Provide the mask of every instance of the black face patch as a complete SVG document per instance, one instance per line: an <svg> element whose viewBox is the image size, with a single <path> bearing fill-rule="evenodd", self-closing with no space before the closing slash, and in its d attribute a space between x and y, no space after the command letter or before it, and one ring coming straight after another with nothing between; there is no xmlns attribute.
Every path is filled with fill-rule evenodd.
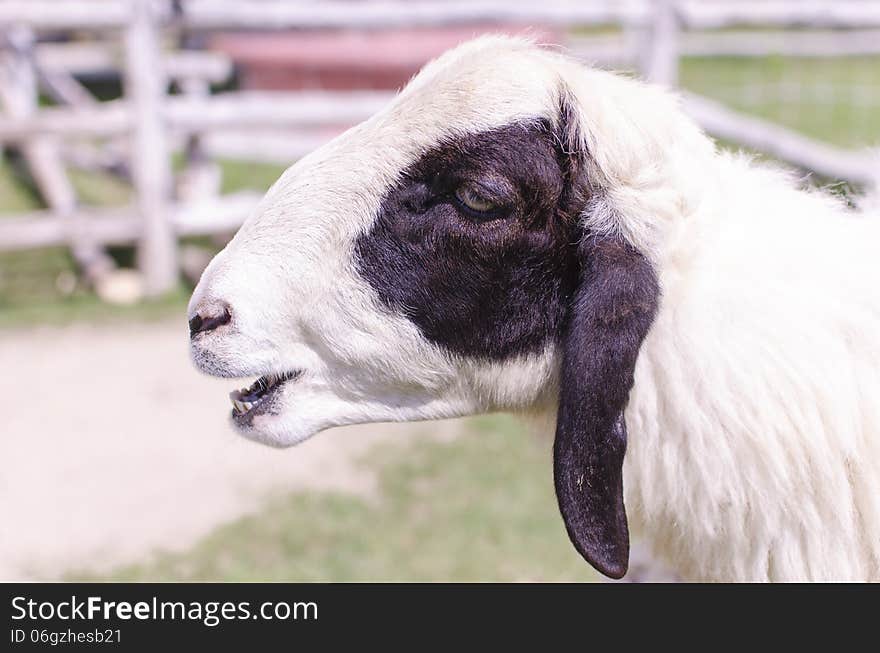
<svg viewBox="0 0 880 653"><path fill-rule="evenodd" d="M496 359L537 350L560 333L579 274L575 248L579 238L575 217L586 201L569 180L574 171L549 122L518 124L441 143L406 170L400 182L386 194L374 225L355 245L358 270L388 307L409 317L429 340L459 354Z"/></svg>
<svg viewBox="0 0 880 653"><path fill-rule="evenodd" d="M563 93L557 134L548 123L517 125L444 142L417 161L385 196L374 226L355 244L358 269L388 307L412 320L429 340L454 352L475 357L497 359L541 349L551 339L557 343L561 362L559 402L554 450L554 479L560 510L573 545L598 570L617 579L627 571L629 539L623 496L622 468L627 440L625 412L639 350L652 324L660 296L658 280L648 259L622 239L589 234L579 224L578 215L586 204L588 188L571 100Z"/></svg>

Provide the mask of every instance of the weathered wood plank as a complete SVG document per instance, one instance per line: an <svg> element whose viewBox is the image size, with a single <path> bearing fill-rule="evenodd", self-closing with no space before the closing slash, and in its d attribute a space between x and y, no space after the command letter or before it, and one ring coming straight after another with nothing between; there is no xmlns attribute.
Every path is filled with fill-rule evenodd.
<svg viewBox="0 0 880 653"><path fill-rule="evenodd" d="M172 191L172 175L170 154L162 112L167 90L167 82L161 62L158 22L151 0L130 0L131 19L124 36L126 55L125 94L130 103L133 122L132 145L132 179L138 208L143 224L138 256L139 265L144 276L144 288L147 295L155 296L171 290L177 282L176 239L167 211Z"/></svg>
<svg viewBox="0 0 880 653"><path fill-rule="evenodd" d="M103 244L132 244L140 238L142 223L136 206L114 208L79 208L69 216L62 216L52 210L41 210L15 216L5 216L0 222L0 250L17 250L64 245L73 237L84 237ZM167 210L174 233L179 236L196 235L206 235L233 231L238 228L257 205L262 193L244 191L185 205L169 205Z"/></svg>
<svg viewBox="0 0 880 653"><path fill-rule="evenodd" d="M168 126L184 131L198 131L202 132L232 128L291 126L300 127L353 124L368 117L385 106L394 95L387 92L305 92L283 93L251 91L226 93L205 97L169 96L156 111ZM104 137L128 133L136 124L130 99L101 102L93 107L45 108L34 115L17 119L0 116L0 142L18 142L40 135L88 137Z"/></svg>
<svg viewBox="0 0 880 653"><path fill-rule="evenodd" d="M60 72L77 75L114 72L121 68L122 63L108 42L70 42L68 43L42 43L37 45L35 51L38 65L44 70L51 73ZM202 79L210 83L222 83L230 77L233 67L231 60L223 54L206 51L171 51L163 59L163 66L168 77L173 80L196 78Z"/></svg>
<svg viewBox="0 0 880 653"><path fill-rule="evenodd" d="M220 29L233 27L241 29L338 28L381 29L419 26L434 27L466 24L535 23L562 25L642 22L649 17L649 3L645 0L594 0L588 3L577 0L548 0L538 3L491 0L420 0L416 2L400 2L376 0L366 3L325 0L319 3L306 3L275 1L265 2L244 2L236 0L188 0L182 20L188 27L196 29Z"/></svg>
<svg viewBox="0 0 880 653"><path fill-rule="evenodd" d="M640 61L640 69L644 78L651 82L671 87L677 84L678 78L679 52L679 26L675 3L671 0L656 0L654 7L654 13L649 26L645 28L646 38Z"/></svg>
<svg viewBox="0 0 880 653"><path fill-rule="evenodd" d="M336 28L383 29L404 26L431 26L482 23L537 22L548 24L637 24L649 20L651 3L647 0L594 0L590 2L575 0L550 0L539 3L513 3L496 0L422 0L407 3L382 0L360 3L331 0L311 3L241 0L187 0L183 22L193 29L241 28L246 29ZM738 0L734 2L707 2L703 0L675 0L685 23L689 28L716 28L740 25L840 27L864 28L880 25L880 8L876 3L857 0ZM128 14L126 4L118 0L6 0L0 3L0 24L26 23L37 29L110 29L125 26ZM161 18L168 20L171 14L167 3L159 3Z"/></svg>
<svg viewBox="0 0 880 653"><path fill-rule="evenodd" d="M711 29L735 26L767 26L851 28L880 27L880 3L857 0L741 0L722 2L707 2L703 0L676 0L679 14L684 24L691 29Z"/></svg>
<svg viewBox="0 0 880 653"><path fill-rule="evenodd" d="M691 94L685 94L683 107L704 129L713 135L762 152L800 168L811 171L828 178L848 181L861 185L872 186L878 181L877 174L878 162L875 155L869 152L847 151L812 139L773 123L739 113L718 102Z"/></svg>
<svg viewBox="0 0 880 653"><path fill-rule="evenodd" d="M100 0L65 0L61 2L54 0L4 0L0 5L0 26L12 24L24 24L37 29L97 29L118 28L126 23L128 16L127 8L123 2Z"/></svg>

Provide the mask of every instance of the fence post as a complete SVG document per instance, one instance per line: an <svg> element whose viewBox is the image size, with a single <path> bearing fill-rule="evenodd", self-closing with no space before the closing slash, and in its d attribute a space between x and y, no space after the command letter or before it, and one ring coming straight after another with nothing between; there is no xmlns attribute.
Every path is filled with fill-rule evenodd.
<svg viewBox="0 0 880 653"><path fill-rule="evenodd" d="M668 86L675 86L678 81L679 49L678 37L679 27L679 22L675 0L655 0L653 17L647 31L646 42L641 53L640 67L643 77L651 82Z"/></svg>
<svg viewBox="0 0 880 653"><path fill-rule="evenodd" d="M173 289L177 282L178 274L176 237L171 220L170 206L172 186L172 172L163 105L167 90L167 78L161 60L158 17L151 0L129 0L130 16L125 35L126 64L125 79L125 92L133 114L132 171L137 207L143 225L138 255L139 265L144 277L144 290L147 295L155 296Z"/></svg>
<svg viewBox="0 0 880 653"><path fill-rule="evenodd" d="M179 202L191 202L218 196L221 190L222 174L219 164L211 159L205 150L202 133L192 131L187 134L184 152L185 163L183 169L178 173L175 191ZM178 23L178 45L181 52L197 52L206 48L206 37L187 28L184 23L184 6L175 2L173 6ZM191 75L177 77L178 90L186 97L203 100L209 98L212 84L206 77Z"/></svg>

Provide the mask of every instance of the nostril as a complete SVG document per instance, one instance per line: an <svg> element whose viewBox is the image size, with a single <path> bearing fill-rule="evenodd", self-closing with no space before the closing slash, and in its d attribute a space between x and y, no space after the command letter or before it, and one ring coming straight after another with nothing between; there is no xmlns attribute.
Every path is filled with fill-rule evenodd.
<svg viewBox="0 0 880 653"><path fill-rule="evenodd" d="M196 314L194 317L189 320L189 328L191 335L193 335L201 330L202 323L202 319L200 315Z"/></svg>
<svg viewBox="0 0 880 653"><path fill-rule="evenodd" d="M212 330L222 325L226 324L231 321L231 316L229 310L225 308L219 315L203 315L198 313L189 320L189 326L191 337L195 336L198 333Z"/></svg>

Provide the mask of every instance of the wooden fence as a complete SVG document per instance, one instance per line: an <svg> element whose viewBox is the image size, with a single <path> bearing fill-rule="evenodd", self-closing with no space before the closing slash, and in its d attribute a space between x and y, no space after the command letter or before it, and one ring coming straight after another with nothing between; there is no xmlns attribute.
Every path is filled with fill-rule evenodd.
<svg viewBox="0 0 880 653"><path fill-rule="evenodd" d="M68 0L6 0L0 3L0 105L0 144L17 145L47 203L48 210L0 219L0 250L68 245L87 276L98 277L113 265L103 251L104 244L136 242L146 293L156 296L174 286L178 275L177 237L231 231L238 227L260 198L254 192L220 196L209 183L208 191L175 198L171 152L182 137L190 154L198 151L205 136L250 128L292 130L304 134L328 124L353 124L378 111L391 97L385 92L209 93L209 85L229 75L229 62L209 53L181 49L165 54L161 46L168 30L195 32L228 29L389 28L510 22L568 26L603 24L624 26L623 37L612 43L606 36L572 40L571 49L587 59L636 61L646 78L661 84L675 85L680 55L689 53L758 56L768 53L767 39L742 29L805 27L789 54L877 54L880 50L880 2L837 0L708 2L693 0L580 0L519 3L482 0L391 2L291 2L235 0ZM876 162L868 153L841 150L702 98L686 94L684 107L712 134L768 153L806 170L863 186L880 185ZM81 209L64 168L69 160L92 166L124 165L134 188L132 206L118 209ZM122 44L123 99L99 103L77 81L74 73L83 68L116 65L107 43ZM35 35L52 30L80 30L97 35L95 43L63 46L39 43ZM37 107L37 88L54 97L60 107ZM709 36L699 30L733 26L741 31ZM203 157L191 156L184 174L198 172ZM169 95L169 80L175 80L184 93ZM110 141L102 148L82 141L98 138ZM847 32L820 31L816 28L847 28Z"/></svg>

